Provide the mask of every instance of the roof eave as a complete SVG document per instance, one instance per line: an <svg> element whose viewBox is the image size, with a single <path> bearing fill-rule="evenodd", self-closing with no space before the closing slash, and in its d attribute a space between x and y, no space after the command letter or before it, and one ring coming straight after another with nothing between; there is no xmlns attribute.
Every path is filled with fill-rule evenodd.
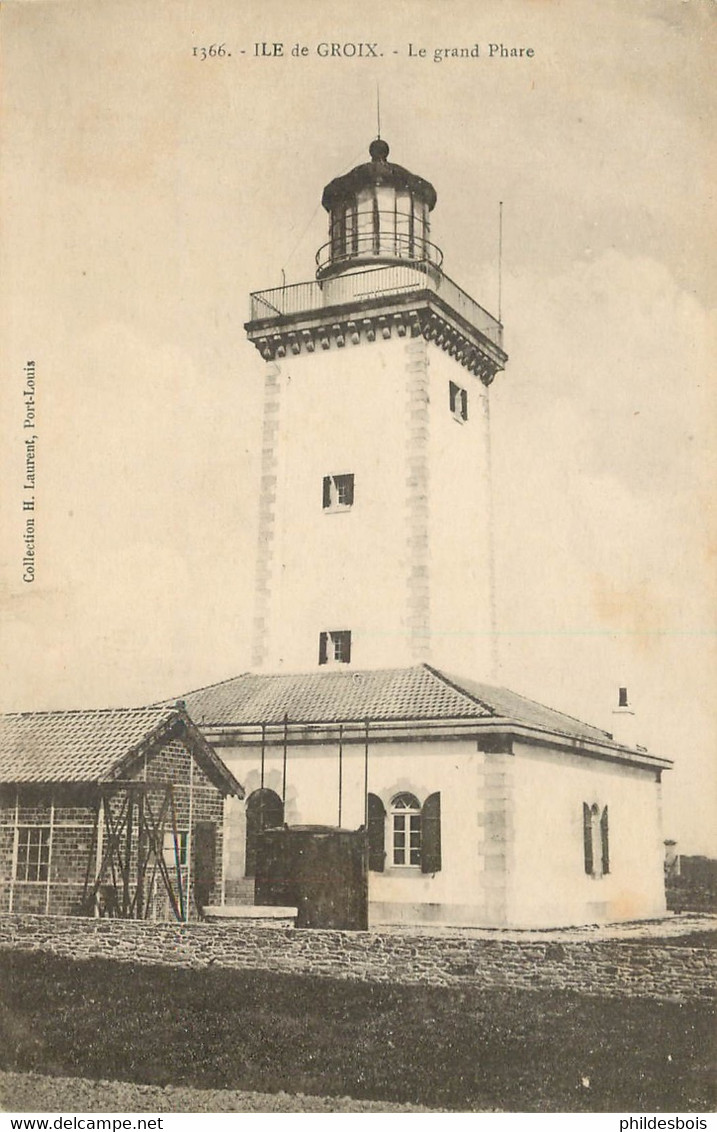
<svg viewBox="0 0 717 1132"><path fill-rule="evenodd" d="M347 173L335 178L324 187L321 202L326 211L330 211L337 203L353 197L361 188L372 185L395 185L413 193L425 201L429 210L433 210L437 201L437 195L434 186L424 178L412 173L404 167L391 162L381 162L371 161L355 167Z"/></svg>
<svg viewBox="0 0 717 1132"><path fill-rule="evenodd" d="M674 761L615 743L606 734L604 740L596 737L579 736L532 726L518 720L494 716L489 718L465 717L417 719L408 717L369 721L368 732L369 741L400 741L408 737L434 741L448 739L474 739L486 734L505 735L520 741L537 745L557 747L575 753L655 770L670 769ZM202 723L203 729L217 745L256 745L263 737L270 742L282 736L286 725L287 740L294 745L299 741L319 744L334 741L338 727L345 728L343 738L346 743L364 741L366 730L365 720L328 720L277 721L267 722L224 722Z"/></svg>
<svg viewBox="0 0 717 1132"><path fill-rule="evenodd" d="M516 720L507 719L503 720L493 719L482 724L481 728L484 732L509 733L516 739L541 745L558 746L565 749L610 761L614 761L656 770L671 769L674 761L651 754L647 751L618 744L606 736L604 740L591 737L576 736L551 730L533 727Z"/></svg>
<svg viewBox="0 0 717 1132"><path fill-rule="evenodd" d="M225 785L224 794L244 799L245 791L243 787L216 753L211 745L184 709L179 709L177 713L184 726L186 735L192 746L192 750L195 757L199 756L198 761L203 762L211 767L214 773Z"/></svg>
<svg viewBox="0 0 717 1132"><path fill-rule="evenodd" d="M191 753L204 768L209 771L209 776L224 794L244 797L244 788L220 759L184 709L178 708L168 713L166 718L136 744L97 780L100 783L108 783L120 778L129 766L145 754L150 755L163 743L180 734L188 743Z"/></svg>

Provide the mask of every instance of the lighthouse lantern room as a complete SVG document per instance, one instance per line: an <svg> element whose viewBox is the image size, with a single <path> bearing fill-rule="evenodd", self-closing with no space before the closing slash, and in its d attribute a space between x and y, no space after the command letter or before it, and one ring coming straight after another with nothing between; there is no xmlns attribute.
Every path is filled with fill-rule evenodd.
<svg viewBox="0 0 717 1132"><path fill-rule="evenodd" d="M443 253L430 240L430 214L436 203L436 191L429 182L388 160L389 145L379 137L370 144L371 161L358 166L345 175L332 180L323 191L322 204L329 214L329 241L317 252L317 278L324 279L332 275L384 263L411 263L427 269L441 267Z"/></svg>

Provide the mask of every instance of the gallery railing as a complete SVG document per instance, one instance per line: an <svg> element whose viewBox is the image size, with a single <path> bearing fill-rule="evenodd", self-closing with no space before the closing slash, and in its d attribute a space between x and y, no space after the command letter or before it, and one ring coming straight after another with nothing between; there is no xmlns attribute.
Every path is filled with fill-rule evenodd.
<svg viewBox="0 0 717 1132"><path fill-rule="evenodd" d="M502 346L503 326L496 319L442 272L424 264L397 264L355 272L349 272L323 280L314 280L253 293L251 297L251 321L316 312L326 308L393 294L406 294L418 291L430 291L438 295L473 327L497 345Z"/></svg>

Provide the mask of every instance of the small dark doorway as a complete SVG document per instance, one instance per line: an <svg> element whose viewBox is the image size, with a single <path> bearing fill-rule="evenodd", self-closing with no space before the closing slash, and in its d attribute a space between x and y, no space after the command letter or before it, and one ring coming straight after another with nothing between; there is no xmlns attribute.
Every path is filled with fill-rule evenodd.
<svg viewBox="0 0 717 1132"><path fill-rule="evenodd" d="M195 902L200 912L210 903L215 885L216 841L216 823L209 821L200 821L196 823L194 834L195 841L194 858L194 892Z"/></svg>
<svg viewBox="0 0 717 1132"><path fill-rule="evenodd" d="M282 800L273 790L266 788L260 788L252 793L246 801L246 836L245 877L252 877L256 876L257 846L259 836L266 830L283 826L284 820L284 806Z"/></svg>

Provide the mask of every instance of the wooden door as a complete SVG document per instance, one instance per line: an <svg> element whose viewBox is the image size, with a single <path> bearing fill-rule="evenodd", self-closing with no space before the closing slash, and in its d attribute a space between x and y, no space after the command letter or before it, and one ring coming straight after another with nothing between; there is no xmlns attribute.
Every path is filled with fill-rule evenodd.
<svg viewBox="0 0 717 1132"><path fill-rule="evenodd" d="M215 885L216 847L217 834L215 821L200 821L195 824L194 837L194 896L196 904L201 914L204 907L211 903Z"/></svg>

